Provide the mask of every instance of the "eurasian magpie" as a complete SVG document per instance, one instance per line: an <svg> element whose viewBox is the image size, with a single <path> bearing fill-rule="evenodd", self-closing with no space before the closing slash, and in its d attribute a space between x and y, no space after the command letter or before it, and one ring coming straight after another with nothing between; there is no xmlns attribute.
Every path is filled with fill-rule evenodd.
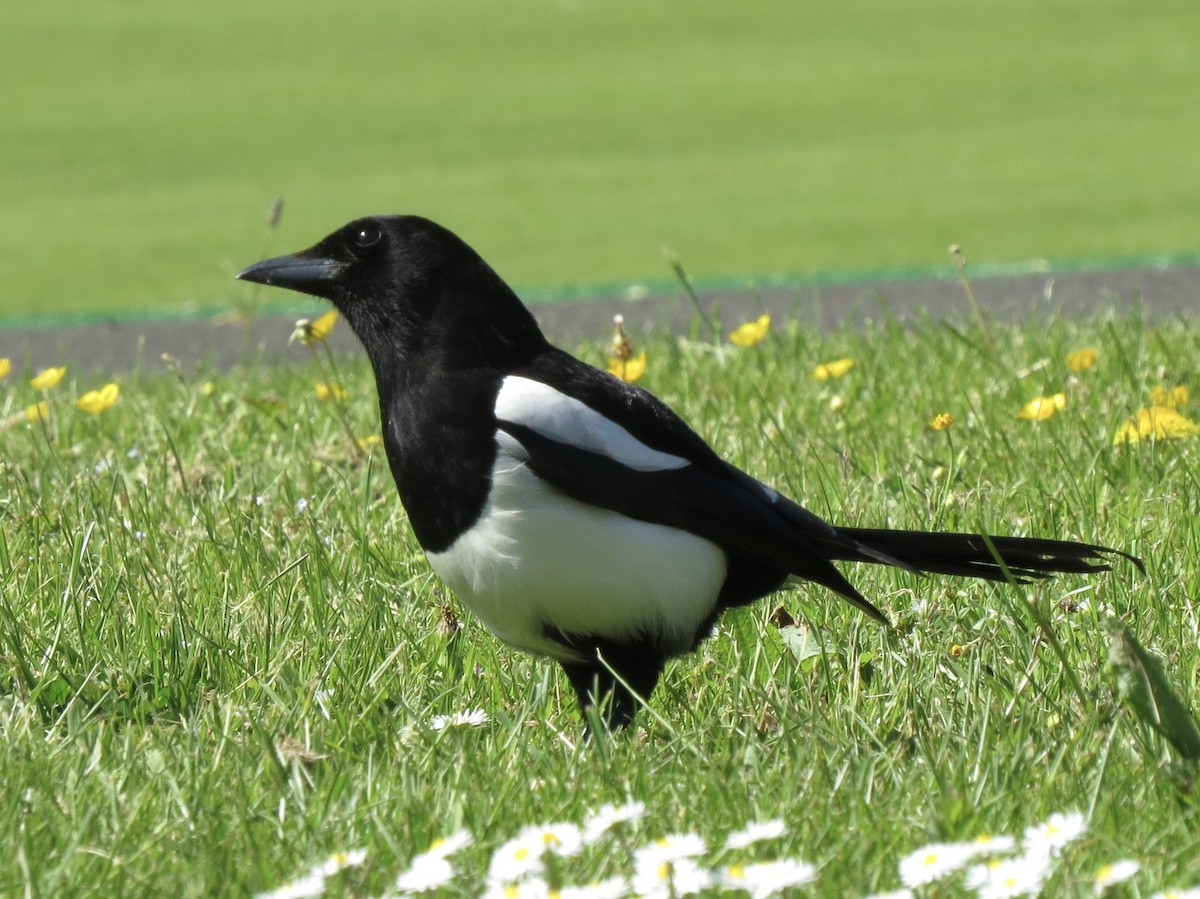
<svg viewBox="0 0 1200 899"><path fill-rule="evenodd" d="M375 373L387 459L413 531L437 574L498 638L515 647L560 663L585 713L594 705L607 726L624 726L657 683L667 659L696 649L723 610L751 602L802 580L824 585L879 622L888 621L834 566L834 562L874 562L909 570L1018 582L1055 573L1106 571L1109 555L1131 556L1099 545L1056 540L834 526L719 457L688 425L654 395L586 364L548 343L528 309L484 260L454 233L420 216L384 216L354 220L305 251L258 262L237 277L331 300L361 341Z"/></svg>

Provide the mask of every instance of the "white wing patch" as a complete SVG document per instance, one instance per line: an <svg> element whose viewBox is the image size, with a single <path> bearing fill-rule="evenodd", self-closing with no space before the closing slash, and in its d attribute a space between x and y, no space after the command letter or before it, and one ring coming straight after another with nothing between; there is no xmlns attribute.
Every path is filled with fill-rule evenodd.
<svg viewBox="0 0 1200 899"><path fill-rule="evenodd" d="M428 554L433 568L450 588L500 639L523 650L564 660L574 657L570 650L547 635L547 628L615 639L638 633L657 638L665 649L676 652L691 648L697 627L713 610L728 569L724 553L713 543L681 530L635 520L573 500L544 483L527 468L523 448L510 436L500 431L491 494L479 520L444 552Z"/></svg>
<svg viewBox="0 0 1200 899"><path fill-rule="evenodd" d="M525 426L547 438L582 449L602 454L638 471L671 470L685 467L690 463L684 458L650 448L637 439L627 430L576 399L563 394L546 384L527 378L511 376L504 379L496 401L495 412L497 418Z"/></svg>

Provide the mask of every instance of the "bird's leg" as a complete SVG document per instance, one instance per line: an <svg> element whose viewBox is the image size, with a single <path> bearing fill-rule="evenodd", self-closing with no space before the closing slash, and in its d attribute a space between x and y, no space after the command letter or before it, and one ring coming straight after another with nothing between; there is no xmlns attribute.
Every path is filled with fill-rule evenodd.
<svg viewBox="0 0 1200 899"><path fill-rule="evenodd" d="M589 709L594 709L600 720L610 731L621 729L630 723L640 704L648 698L657 682L661 669L661 664L648 665L643 658L630 665L631 659L622 659L623 653L610 652L603 652L603 660L580 662L561 662L562 666L576 694L584 720L589 721Z"/></svg>
<svg viewBox="0 0 1200 899"><path fill-rule="evenodd" d="M563 662L562 666L575 692L585 724L591 720L590 711L594 710L600 721L611 731L622 728L629 724L637 707L636 701L626 688L620 684L609 670L593 663L569 663Z"/></svg>

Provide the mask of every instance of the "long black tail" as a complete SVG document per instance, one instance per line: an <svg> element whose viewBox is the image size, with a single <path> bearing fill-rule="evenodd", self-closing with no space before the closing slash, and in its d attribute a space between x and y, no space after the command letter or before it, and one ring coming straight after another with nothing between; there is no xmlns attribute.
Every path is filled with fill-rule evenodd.
<svg viewBox="0 0 1200 899"><path fill-rule="evenodd" d="M865 551L848 550L834 559L844 561L891 562L923 572L980 578L989 580L1026 582L1051 576L1057 573L1089 573L1108 570L1113 557L1123 557L1144 572L1144 566L1141 560L1127 553L1099 545L1050 539L990 536L975 534L839 527L837 532L862 545Z"/></svg>

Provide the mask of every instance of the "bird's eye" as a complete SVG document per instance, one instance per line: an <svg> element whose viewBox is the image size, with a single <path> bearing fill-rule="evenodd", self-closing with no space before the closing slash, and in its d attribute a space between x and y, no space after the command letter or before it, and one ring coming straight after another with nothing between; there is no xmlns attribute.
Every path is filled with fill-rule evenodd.
<svg viewBox="0 0 1200 899"><path fill-rule="evenodd" d="M359 254L365 254L373 250L380 243L382 236L379 228L371 224L367 224L359 227L355 232L352 238L353 250Z"/></svg>

